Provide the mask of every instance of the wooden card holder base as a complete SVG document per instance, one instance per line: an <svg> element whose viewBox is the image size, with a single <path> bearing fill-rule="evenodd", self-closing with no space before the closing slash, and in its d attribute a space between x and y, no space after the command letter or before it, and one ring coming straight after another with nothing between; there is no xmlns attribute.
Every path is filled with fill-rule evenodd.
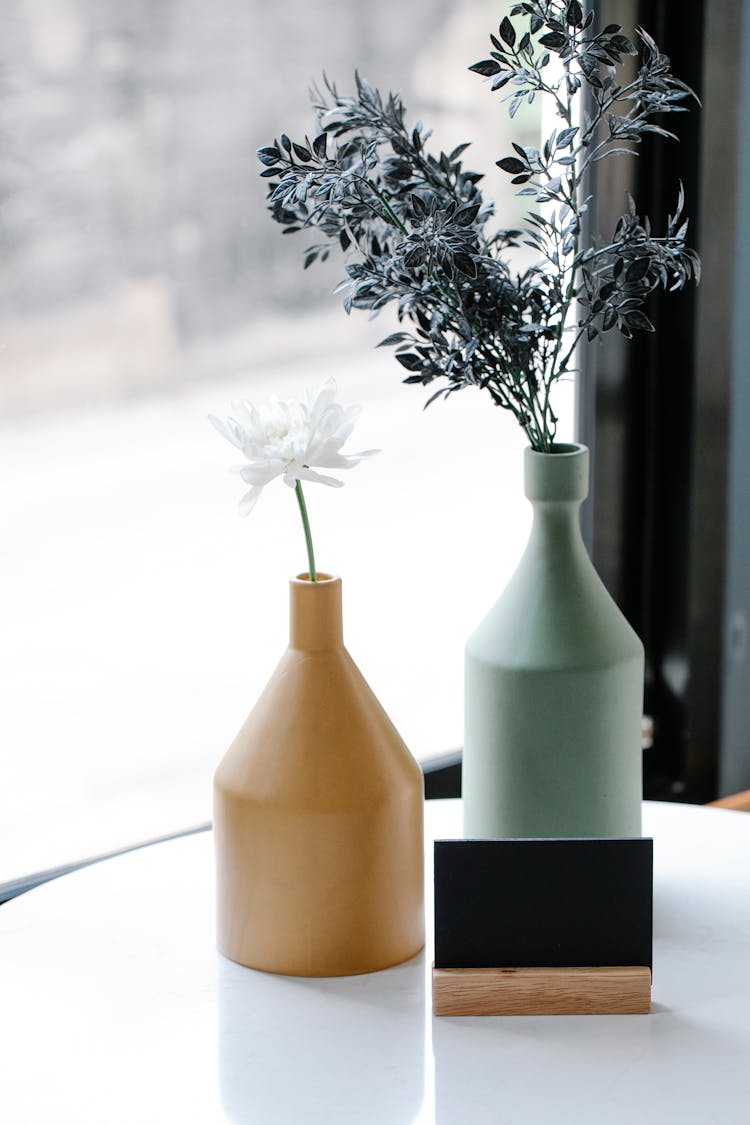
<svg viewBox="0 0 750 1125"><path fill-rule="evenodd" d="M599 967L461 968L440 969L433 966L433 1012L435 1016L454 1016L600 1014L649 1014L651 1005L651 969L647 966Z"/></svg>

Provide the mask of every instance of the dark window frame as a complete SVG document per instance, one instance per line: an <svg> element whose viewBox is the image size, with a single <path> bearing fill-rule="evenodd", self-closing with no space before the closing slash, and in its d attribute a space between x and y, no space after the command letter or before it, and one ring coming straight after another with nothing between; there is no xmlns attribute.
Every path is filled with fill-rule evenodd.
<svg viewBox="0 0 750 1125"><path fill-rule="evenodd" d="M622 209L623 186L632 192L640 212L650 214L659 228L673 206L679 179L685 184L692 242L703 258L703 283L680 294L654 294L649 311L657 333L628 343L612 340L586 352L578 394L578 437L593 448L593 493L585 514L585 527L595 564L619 605L644 640L647 658L645 711L653 718L653 744L644 757L645 794L651 798L707 801L726 789L750 786L750 745L736 722L732 731L722 720L729 703L750 691L750 668L733 677L725 624L730 607L729 572L739 513L746 530L748 518L735 502L742 485L729 443L738 369L735 344L741 298L737 264L742 254L740 106L748 101L749 20L742 0L712 5L704 0L603 0L592 5L601 24L645 25L672 60L674 71L697 91L703 108L670 121L681 143L644 144L627 183L591 182L597 208L591 222L604 230Z"/></svg>

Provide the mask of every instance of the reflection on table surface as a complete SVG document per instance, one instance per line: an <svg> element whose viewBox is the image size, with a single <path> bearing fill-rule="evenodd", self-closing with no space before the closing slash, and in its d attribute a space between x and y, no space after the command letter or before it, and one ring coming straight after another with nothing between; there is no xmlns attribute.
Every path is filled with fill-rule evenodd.
<svg viewBox="0 0 750 1125"><path fill-rule="evenodd" d="M750 1049L750 816L685 806L646 805L644 830L655 837L654 1007L651 1016L467 1018L432 1018L430 1008L431 939L424 953L399 967L369 976L321 980L270 976L236 966L216 954L213 928L213 860L210 835L204 834L145 849L62 878L0 908L1 986L5 1008L0 1026L3 1107L9 1121L26 1123L212 1122L395 1125L549 1125L615 1125L718 1122L734 1125L746 1122L746 1078ZM428 836L449 837L459 831L460 802L440 801L427 806Z"/></svg>

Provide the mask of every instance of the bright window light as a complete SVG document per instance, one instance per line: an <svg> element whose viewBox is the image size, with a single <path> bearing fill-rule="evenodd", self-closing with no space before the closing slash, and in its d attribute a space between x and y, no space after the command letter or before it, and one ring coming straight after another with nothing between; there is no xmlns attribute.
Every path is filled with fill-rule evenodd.
<svg viewBox="0 0 750 1125"><path fill-rule="evenodd" d="M352 448L380 447L382 454L347 476L345 489L307 489L319 567L343 577L347 646L409 745L421 759L461 747L463 645L508 580L525 542L530 516L522 488L523 432L481 392L468 389L422 411L429 391L400 384L403 372L389 351L373 346L393 329L393 317L345 316L331 290L343 273L340 260L302 272L303 237L283 238L267 214L254 151L286 126L310 132L307 87L325 71L346 89L357 66L375 86L399 90L412 117L434 128L432 146L449 148L471 139L464 163L486 173L485 188L504 227L520 223L525 205L495 164L514 140L537 145L541 127L538 101L509 121L499 96L466 68L480 57L504 10L482 0L373 5L335 0L282 11L258 2L127 6L113 1L19 0L5 21L2 48L0 239L4 265L0 306L0 505L3 626L0 648L0 883L209 820L212 773L287 643L287 578L305 568L305 550L293 493L276 481L247 520L238 518L239 482L227 472L233 452L208 424L208 413L225 414L232 398L295 395L333 375L343 401L365 406ZM559 439L573 437L571 386L558 397Z"/></svg>

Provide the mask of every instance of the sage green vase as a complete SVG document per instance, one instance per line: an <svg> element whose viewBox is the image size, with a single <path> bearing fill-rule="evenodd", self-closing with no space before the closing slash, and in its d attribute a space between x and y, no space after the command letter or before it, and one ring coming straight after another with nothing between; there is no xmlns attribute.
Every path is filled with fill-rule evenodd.
<svg viewBox="0 0 750 1125"><path fill-rule="evenodd" d="M535 512L527 548L507 588L467 643L465 672L465 738L463 768L464 833L467 838L530 837L632 837L640 835L642 787L641 732L644 662L643 646L605 588L588 555L580 533L579 509L588 492L589 451L584 445L557 445L549 455L525 449L525 492Z"/></svg>

